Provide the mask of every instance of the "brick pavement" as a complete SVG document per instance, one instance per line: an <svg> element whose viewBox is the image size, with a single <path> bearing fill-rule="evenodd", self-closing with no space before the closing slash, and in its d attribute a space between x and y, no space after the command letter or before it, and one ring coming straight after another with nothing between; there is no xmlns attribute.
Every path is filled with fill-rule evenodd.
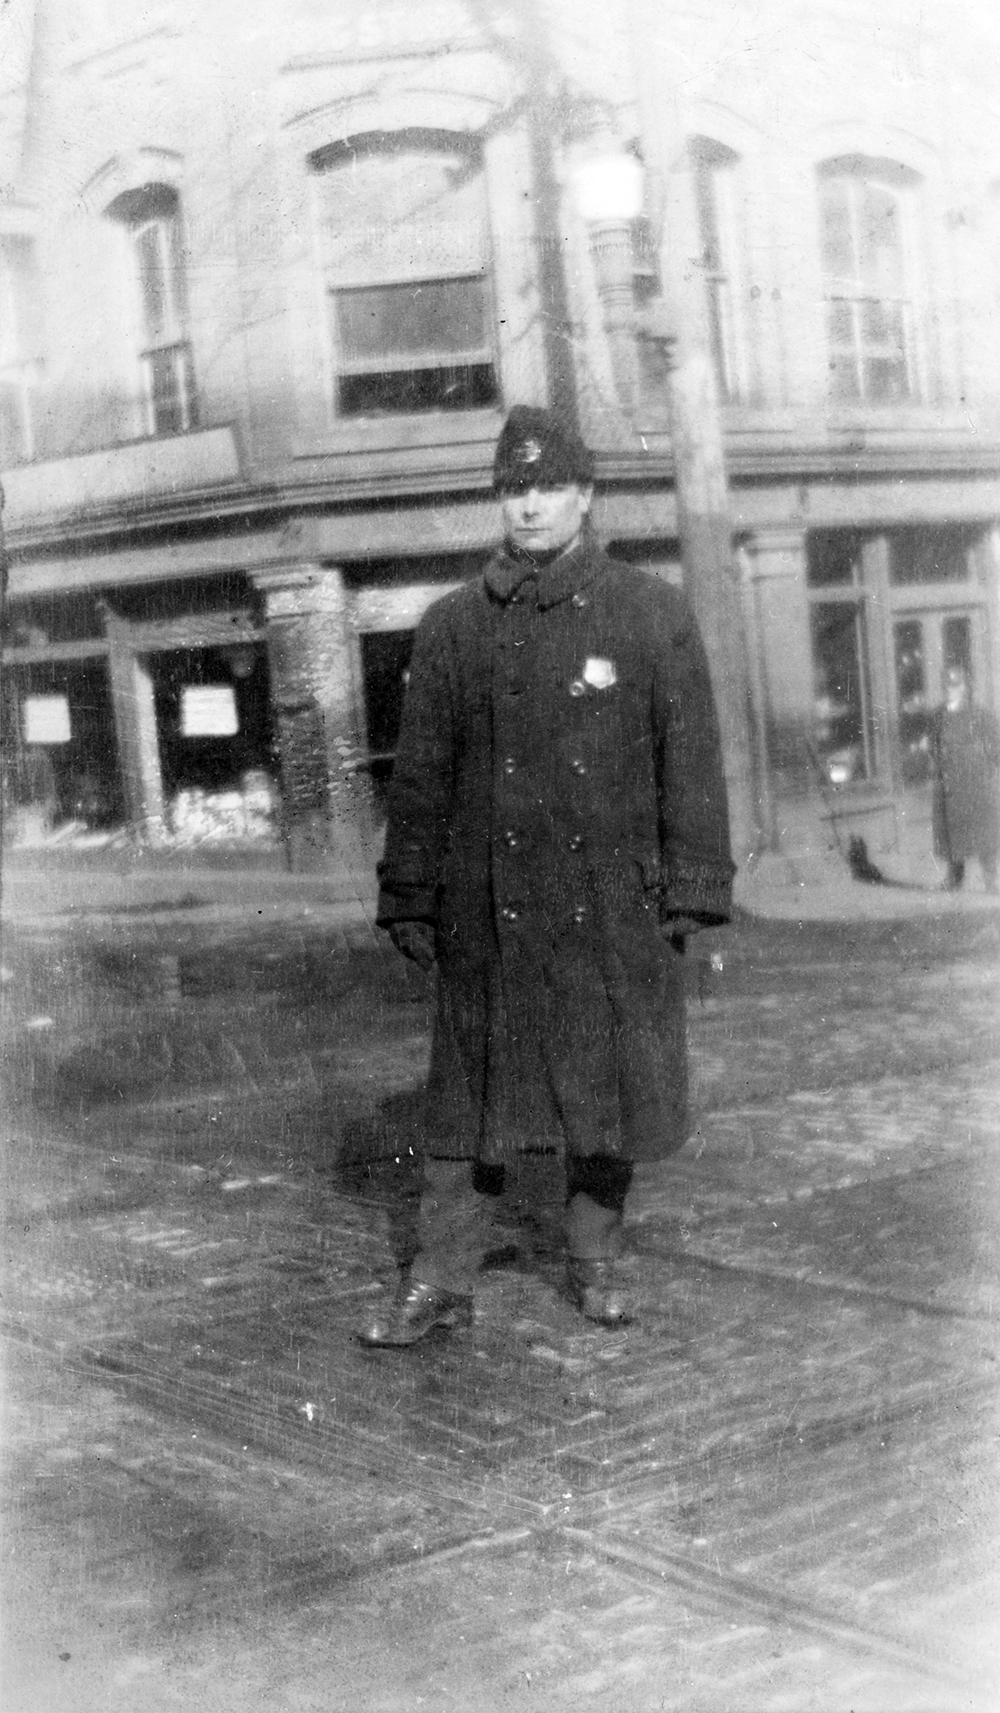
<svg viewBox="0 0 1000 1713"><path fill-rule="evenodd" d="M647 1312L626 1334L585 1328L562 1298L545 1181L530 1190L542 1211L520 1260L485 1274L472 1333L403 1353L371 1354L349 1337L376 1281L388 1284L413 1201L406 1094L422 1061L422 994L395 995L381 1049L402 1098L379 1113L359 1041L385 989L353 988L340 1043L319 1042L320 1018L295 1006L297 1033L280 1037L281 981L255 995L270 1022L256 1059L239 1031L239 1003L205 979L201 1018L233 1021L229 1042L256 1074L251 1092L208 1051L202 1089L180 1091L185 1061L167 1057L165 1086L102 1106L71 1098L87 1081L85 1017L75 1027L75 1085L51 1049L30 1061L47 1067L48 1118L19 1111L21 1159L45 1150L46 1170L11 1171L20 1234L6 1292L17 1344L52 1388L47 1430L20 1418L23 1517L34 1528L75 1515L95 1601L137 1659L168 1661L179 1706L214 1681L207 1635L238 1636L251 1707L582 1706L610 1709L969 1709L995 1706L996 1518L995 1028L983 1000L995 978L980 924L950 958L935 957L930 990L949 994L947 1028L905 946L868 942L863 981L824 946L798 971L776 941L766 983L757 957L692 1018L704 1110L695 1146L639 1183L630 1260ZM308 1171L279 1110L319 1124L330 1097L354 1101L353 1163L313 1153ZM912 1064L897 1037L879 1054L875 1020L904 995ZM141 959L130 999L113 967L107 990L149 1024ZM258 1633L276 1623L295 1657L281 1672ZM66 1391L96 1412L92 1432L59 1417ZM315 1701L315 1672L325 1658L349 1685ZM102 1708L135 1691L105 1659ZM142 1570L139 1609L122 1604L122 1563ZM335 999L352 949L343 945L327 972ZM732 1042L743 1048L727 1084L714 1069ZM161 1037L175 1050L169 986L160 1008ZM834 1045L817 1064L812 1046L825 1029Z"/></svg>

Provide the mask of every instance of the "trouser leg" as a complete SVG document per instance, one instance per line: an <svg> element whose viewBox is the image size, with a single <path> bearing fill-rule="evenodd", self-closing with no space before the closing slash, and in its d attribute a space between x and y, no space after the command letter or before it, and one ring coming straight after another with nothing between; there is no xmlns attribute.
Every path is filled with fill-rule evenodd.
<svg viewBox="0 0 1000 1713"><path fill-rule="evenodd" d="M482 1167L471 1161L427 1157L424 1167L424 1182L418 1215L417 1252L411 1265L411 1278L434 1288L463 1296L471 1295L484 1255L497 1244L494 1214L496 1199L503 1189L503 1167Z"/></svg>
<svg viewBox="0 0 1000 1713"><path fill-rule="evenodd" d="M625 1201L633 1174L632 1163L604 1155L596 1155L582 1158L570 1157L567 1163L567 1200L564 1226L569 1257L582 1260L612 1260L619 1253Z"/></svg>

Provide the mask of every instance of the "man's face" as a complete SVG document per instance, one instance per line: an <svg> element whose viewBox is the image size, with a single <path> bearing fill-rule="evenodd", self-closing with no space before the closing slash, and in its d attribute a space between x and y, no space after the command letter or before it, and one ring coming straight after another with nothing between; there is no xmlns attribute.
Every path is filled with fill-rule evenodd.
<svg viewBox="0 0 1000 1713"><path fill-rule="evenodd" d="M584 519L590 508L593 487L571 483L555 487L533 487L524 491L505 494L500 500L506 536L512 543L530 554L542 554L556 552L573 544L580 533Z"/></svg>

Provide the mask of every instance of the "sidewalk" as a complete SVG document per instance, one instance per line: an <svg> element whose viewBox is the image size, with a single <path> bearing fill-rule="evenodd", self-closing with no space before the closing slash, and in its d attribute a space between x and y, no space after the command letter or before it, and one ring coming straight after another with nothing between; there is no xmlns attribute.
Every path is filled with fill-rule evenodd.
<svg viewBox="0 0 1000 1713"><path fill-rule="evenodd" d="M290 874L280 851L232 850L217 846L208 851L167 853L42 847L9 851L3 859L0 910L5 921L27 925L57 918L125 916L150 919L179 912L222 920L257 915L265 922L297 917L373 923L376 891L374 871ZM849 921L932 917L1000 909L1000 900L985 893L977 874L958 892L945 892L937 865L930 859L898 881L886 863L886 885L854 881L845 862L833 853L809 869L775 853L765 853L736 876L735 903L752 916L787 921Z"/></svg>

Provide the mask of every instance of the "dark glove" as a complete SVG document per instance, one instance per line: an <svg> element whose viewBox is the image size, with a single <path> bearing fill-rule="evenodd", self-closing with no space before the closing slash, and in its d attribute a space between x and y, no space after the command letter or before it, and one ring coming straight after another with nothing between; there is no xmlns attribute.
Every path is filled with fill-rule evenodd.
<svg viewBox="0 0 1000 1713"><path fill-rule="evenodd" d="M433 924L424 920L400 920L390 924L388 931L393 945L403 956L412 961L426 974L433 968L435 961L435 938Z"/></svg>
<svg viewBox="0 0 1000 1713"><path fill-rule="evenodd" d="M688 934L698 934L704 925L696 916L668 916L659 929L665 940L669 940L676 952L682 952L687 944Z"/></svg>
<svg viewBox="0 0 1000 1713"><path fill-rule="evenodd" d="M687 937L698 932L703 928L704 924L693 917L685 916L678 916L667 919L660 927L664 937L682 949Z"/></svg>

